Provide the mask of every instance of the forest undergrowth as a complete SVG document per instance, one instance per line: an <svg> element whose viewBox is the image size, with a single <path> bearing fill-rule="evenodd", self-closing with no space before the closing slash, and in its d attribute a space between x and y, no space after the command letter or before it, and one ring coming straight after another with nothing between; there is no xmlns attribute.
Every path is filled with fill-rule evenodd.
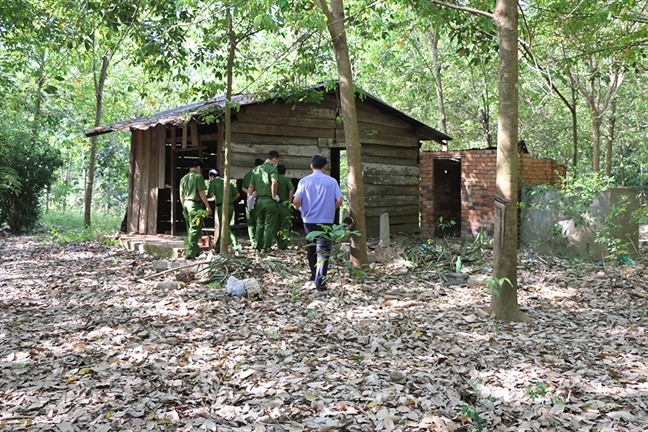
<svg viewBox="0 0 648 432"><path fill-rule="evenodd" d="M442 273L457 261L410 236L396 239L392 261L374 264L365 277L349 278L344 271L332 276L326 293L305 289L306 261L301 245L257 258L247 246L222 269L239 278L256 278L264 292L260 301L230 296L224 292L224 280L177 283L174 272L161 274L155 257L96 242L60 243L4 234L0 241L0 430L140 430L285 431L482 431L581 431L639 431L648 429L648 339L648 301L645 282L648 266L645 241L633 262L610 267L607 275L600 263L539 256L523 249L519 255L519 303L533 320L517 324L497 322L487 312L491 294L480 281L488 277L492 252L484 245L458 268L470 276L466 283L451 284ZM465 243L448 241L445 250L462 249Z"/></svg>

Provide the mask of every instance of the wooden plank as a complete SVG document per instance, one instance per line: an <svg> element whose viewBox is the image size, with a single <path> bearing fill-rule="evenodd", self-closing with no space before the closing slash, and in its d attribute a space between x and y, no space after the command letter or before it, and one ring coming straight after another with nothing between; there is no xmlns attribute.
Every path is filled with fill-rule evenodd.
<svg viewBox="0 0 648 432"><path fill-rule="evenodd" d="M381 206L379 207L367 207L365 210L365 215L368 216L379 217L382 213L386 212L390 214L390 218L392 217L408 215L418 215L419 211L419 206L411 206L389 207Z"/></svg>
<svg viewBox="0 0 648 432"><path fill-rule="evenodd" d="M418 166L411 166L391 165L387 163L371 163L363 161L363 173L367 175L385 175L408 176L413 176L420 177L420 170Z"/></svg>
<svg viewBox="0 0 648 432"><path fill-rule="evenodd" d="M172 145L170 154L171 160L170 191L170 219L171 223L170 230L171 235L176 235L176 224L177 210L176 212L177 205L176 203L178 199L178 191L176 183L177 179L176 180L177 174L176 172L177 168L177 157L176 146L174 142L176 134L176 127L173 127L171 136L172 140Z"/></svg>
<svg viewBox="0 0 648 432"><path fill-rule="evenodd" d="M178 144L177 137L177 128L176 126L172 126L171 129L171 135L170 142L172 145L172 149L175 150L176 146L177 142Z"/></svg>
<svg viewBox="0 0 648 432"><path fill-rule="evenodd" d="M289 157L312 157L313 155L321 152L319 147L311 142L302 144L294 144L290 145L284 143L275 145L271 147L265 144L257 144L237 142L233 140L232 143L232 151L240 154L244 154L248 159L252 161L256 158L261 158L265 159L269 150L275 150L280 153L280 158Z"/></svg>
<svg viewBox="0 0 648 432"><path fill-rule="evenodd" d="M387 126L403 130L404 131L413 131L413 125L405 120L383 112L365 104L357 104L358 109L357 112L358 121L361 123L375 124Z"/></svg>
<svg viewBox="0 0 648 432"><path fill-rule="evenodd" d="M419 193L419 185L376 185L364 183L364 191L366 196L377 195L414 195L418 197Z"/></svg>
<svg viewBox="0 0 648 432"><path fill-rule="evenodd" d="M292 126L272 125L268 125L249 123L234 122L232 125L232 133L244 133L272 135L291 137L335 138L334 137L335 130L330 128L307 128Z"/></svg>
<svg viewBox="0 0 648 432"><path fill-rule="evenodd" d="M280 152L280 159L279 163L283 165L288 169L307 169L309 168L312 157L317 152L313 152L308 156L298 156L288 155L284 156L284 154ZM254 159L254 155L238 153L239 152L230 152L230 160L231 166L244 166L249 167L253 166ZM259 157L265 160L265 156L256 156Z"/></svg>
<svg viewBox="0 0 648 432"><path fill-rule="evenodd" d="M412 138L388 134L377 134L371 137L367 136L361 136L360 138L361 144L377 144L401 147L407 147L415 149L418 149L419 145L419 142L417 138Z"/></svg>
<svg viewBox="0 0 648 432"><path fill-rule="evenodd" d="M316 104L290 104L276 103L278 104L266 103L268 104L252 105L245 106L237 116L242 112L249 116L258 116L267 115L305 118L336 119L336 109L335 104L324 104L320 105Z"/></svg>
<svg viewBox="0 0 648 432"><path fill-rule="evenodd" d="M250 171L252 167L249 165L247 166L232 166L230 169L230 177L233 179L243 179L246 173ZM293 168L289 169L287 168L285 175L290 178L295 178L300 179L308 175L312 174L312 170L308 169L301 169ZM282 163L282 161L279 162Z"/></svg>
<svg viewBox="0 0 648 432"><path fill-rule="evenodd" d="M418 139L386 134L378 134L371 137L361 136L360 140L362 145L381 145L402 148L416 149L418 152L419 144ZM337 138L336 142L339 147L346 147L343 129L336 129L337 133Z"/></svg>
<svg viewBox="0 0 648 432"><path fill-rule="evenodd" d="M413 234L421 232L418 225L390 225L390 233L409 234ZM367 237L372 238L379 238L379 227L377 226L375 227L368 227L366 231L367 231Z"/></svg>
<svg viewBox="0 0 648 432"><path fill-rule="evenodd" d="M165 189L166 179L166 130L165 126L160 125L156 127L158 131L157 143L159 156L158 159L158 170L157 187L161 189Z"/></svg>
<svg viewBox="0 0 648 432"><path fill-rule="evenodd" d="M190 123L191 140L192 148L198 149L198 157L200 161L203 161L203 149L200 141L200 137L198 133L198 126L196 120L191 120Z"/></svg>
<svg viewBox="0 0 648 432"><path fill-rule="evenodd" d="M361 149L363 160L365 156L377 156L389 158L398 158L410 160L418 164L417 160L419 153L418 148L413 148L393 147L384 145L362 144Z"/></svg>
<svg viewBox="0 0 648 432"><path fill-rule="evenodd" d="M336 127L336 121L335 117L327 118L311 118L294 114L290 116L283 116L271 115L275 113L254 114L254 115L241 112L237 114L237 122L243 124L255 123L256 124L294 126L311 128L330 128L332 129Z"/></svg>
<svg viewBox="0 0 648 432"><path fill-rule="evenodd" d="M419 219L419 214L413 215L395 216L389 215L390 221L390 229L393 225L408 224L416 224L418 227ZM366 219L366 226L371 226L378 227L380 224L380 217L371 217Z"/></svg>
<svg viewBox="0 0 648 432"><path fill-rule="evenodd" d="M147 229L146 234L157 234L157 210L158 188L157 186L159 174L159 166L158 168L160 148L159 141L159 126L149 129L150 135L149 175L149 186L147 191L148 195L147 221L146 225Z"/></svg>
<svg viewBox="0 0 648 432"><path fill-rule="evenodd" d="M140 216L138 215L134 217L134 208L133 204L134 198L134 190L135 160L136 143L137 131L133 131L131 135L130 154L129 174L128 187L127 221L127 229L129 233L135 231L135 225L134 221Z"/></svg>
<svg viewBox="0 0 648 432"><path fill-rule="evenodd" d="M365 195L365 206L370 207L403 206L411 205L418 206L419 204L419 195L395 195L369 196Z"/></svg>
<svg viewBox="0 0 648 432"><path fill-rule="evenodd" d="M148 212L149 186L150 170L151 133L151 129L147 130L143 131L142 140L141 153L139 153L141 174L140 187L139 217L138 232L141 234L147 234Z"/></svg>
<svg viewBox="0 0 648 432"><path fill-rule="evenodd" d="M387 163L390 165L407 166L419 168L418 162L414 159L409 159L397 157L373 156L362 154L362 163L383 164Z"/></svg>
<svg viewBox="0 0 648 432"><path fill-rule="evenodd" d="M414 185L418 186L421 179L417 176L409 176L387 175L374 175L364 174L363 179L365 184L382 185L398 185L396 186Z"/></svg>
<svg viewBox="0 0 648 432"><path fill-rule="evenodd" d="M130 213L129 232L132 233L137 233L139 229L140 198L141 190L141 163L142 143L144 131L140 130L134 130L133 135L132 150L131 148L133 162L132 163L133 168L132 193L132 197Z"/></svg>
<svg viewBox="0 0 648 432"><path fill-rule="evenodd" d="M188 138L188 125L184 125L182 129L182 135L181 148L185 149L187 148Z"/></svg>
<svg viewBox="0 0 648 432"><path fill-rule="evenodd" d="M406 129L405 128L395 127L381 123L359 122L358 123L359 131L361 135L369 136L373 134L385 134L408 137L411 138L417 138L417 134L412 126Z"/></svg>
<svg viewBox="0 0 648 432"><path fill-rule="evenodd" d="M307 137L303 136L293 137L281 137L269 135L246 133L245 132L241 133L232 132L231 142L260 145L267 145L267 149L270 149L274 148L274 146L285 145L295 145L299 146L304 145L318 146L318 137ZM267 150L263 153L267 154Z"/></svg>

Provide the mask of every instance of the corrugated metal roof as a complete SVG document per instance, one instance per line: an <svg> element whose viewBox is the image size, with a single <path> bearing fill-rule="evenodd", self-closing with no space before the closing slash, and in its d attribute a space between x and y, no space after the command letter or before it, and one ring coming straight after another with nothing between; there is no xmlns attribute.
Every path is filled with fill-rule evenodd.
<svg viewBox="0 0 648 432"><path fill-rule="evenodd" d="M138 118L97 127L87 130L85 135L89 137L117 131L124 132L135 130L145 130L158 125L180 125L185 124L188 118L208 112L212 107L225 107L225 95L205 101L200 101L153 114L149 117ZM452 140L452 138L433 128L413 118L365 92L365 101L391 114L419 127L422 139L440 142ZM266 102L272 99L260 100L255 99L253 95L236 95L232 97L232 101L242 106ZM324 88L323 83L313 88Z"/></svg>

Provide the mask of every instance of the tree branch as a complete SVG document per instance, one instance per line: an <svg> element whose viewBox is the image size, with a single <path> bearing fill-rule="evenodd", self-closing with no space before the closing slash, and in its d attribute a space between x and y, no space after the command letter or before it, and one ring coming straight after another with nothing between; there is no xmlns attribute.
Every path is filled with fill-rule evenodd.
<svg viewBox="0 0 648 432"><path fill-rule="evenodd" d="M490 19L494 19L494 15L490 13L477 9L469 8L456 5L435 0L427 0L432 4L457 10L485 17Z"/></svg>

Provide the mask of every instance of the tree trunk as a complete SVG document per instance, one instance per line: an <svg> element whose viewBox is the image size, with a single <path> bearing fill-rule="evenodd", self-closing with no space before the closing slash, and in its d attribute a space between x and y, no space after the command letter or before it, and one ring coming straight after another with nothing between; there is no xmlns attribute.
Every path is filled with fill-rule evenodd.
<svg viewBox="0 0 648 432"><path fill-rule="evenodd" d="M524 321L529 319L519 308L517 301L517 235L518 151L517 152L518 130L518 49L517 45L518 13L516 0L497 0L494 18L498 30L499 42L499 97L496 190L496 211L494 251L493 278L496 283L494 287L498 293L493 292L491 299L491 308L497 318L504 321Z"/></svg>
<svg viewBox="0 0 648 432"><path fill-rule="evenodd" d="M590 105L593 132L592 151L592 168L593 172L600 172L600 139L601 120L600 115L594 106Z"/></svg>
<svg viewBox="0 0 648 432"><path fill-rule="evenodd" d="M616 118L616 97L610 102L610 111L606 144L606 165L605 172L607 177L611 176L612 159L613 151L613 145L615 132Z"/></svg>
<svg viewBox="0 0 648 432"><path fill-rule="evenodd" d="M98 137L94 135L91 139L90 158L89 162L87 180L85 191L84 208L84 226L91 226L91 212L93 188L96 159L97 143ZM102 64L98 80L96 67L93 68L94 76L96 104L95 119L94 126L98 127L101 123L103 100L103 93L105 81L107 76L107 72L110 62L110 58L106 52L102 59Z"/></svg>
<svg viewBox="0 0 648 432"><path fill-rule="evenodd" d="M493 136L490 123L490 103L489 101L490 97L488 89L488 79L490 72L486 70L485 64L483 60L480 60L480 68L481 76L483 79L483 89L481 97L482 102L482 106L480 114L480 121L486 140L486 144L488 148L493 148Z"/></svg>
<svg viewBox="0 0 648 432"><path fill-rule="evenodd" d="M361 151L353 84L353 79L345 28L345 18L343 0L330 0L330 11L326 0L315 0L326 16L328 29L332 39L338 71L341 106L341 111L344 123L344 127L348 166L348 178L349 202L350 212L355 222L355 230L359 231L360 235L351 235L351 262L354 268L359 268L368 263L366 243L366 231L364 193L362 174L362 166Z"/></svg>
<svg viewBox="0 0 648 432"><path fill-rule="evenodd" d="M43 58L39 62L39 73L37 81L37 86L35 102L33 123L32 128L32 145L36 145L38 140L39 134L40 119L42 107L42 101L43 99L42 94L42 89L44 81L44 67L45 61L43 53Z"/></svg>
<svg viewBox="0 0 648 432"><path fill-rule="evenodd" d="M577 91L572 81L571 85L572 99L572 103L567 105L570 111L572 120L572 166L576 169L578 162L578 129L576 105L576 95Z"/></svg>
<svg viewBox="0 0 648 432"><path fill-rule="evenodd" d="M578 75L574 70L570 74L571 80L581 94L587 101L590 113L592 123L593 135L592 146L593 150L592 159L592 168L593 172L600 172L600 163L601 151L600 151L602 115L606 112L611 102L614 98L624 78L624 72L621 70L616 70L616 65L610 66L609 80L607 85L607 89L603 90L601 75L600 64L594 55L589 59L588 66L588 77L596 77L588 79L589 87L589 92L581 83Z"/></svg>
<svg viewBox="0 0 648 432"><path fill-rule="evenodd" d="M621 186L626 188L625 171L624 159L623 148L623 143L624 142L620 141L619 146L619 154L620 166Z"/></svg>
<svg viewBox="0 0 648 432"><path fill-rule="evenodd" d="M236 41L232 26L232 21L231 10L227 9L228 23L229 53L227 65L227 81L226 94L225 117L225 136L223 148L224 150L223 173L224 186L223 195L223 202L221 208L222 215L219 228L220 232L220 250L222 254L227 254L228 250L229 237L228 232L230 223L229 218L230 182L230 165L231 129L231 108L230 104L232 95L232 85L233 65L236 48ZM218 209L215 210L214 219L218 218Z"/></svg>
<svg viewBox="0 0 648 432"><path fill-rule="evenodd" d="M445 112L443 89L441 77L441 63L439 59L438 41L438 28L435 28L432 34L427 34L430 40L431 52L432 56L435 85L437 96L437 100L439 112L439 126L440 130L443 134L447 134L447 120ZM447 145L443 144L443 151L447 151Z"/></svg>

